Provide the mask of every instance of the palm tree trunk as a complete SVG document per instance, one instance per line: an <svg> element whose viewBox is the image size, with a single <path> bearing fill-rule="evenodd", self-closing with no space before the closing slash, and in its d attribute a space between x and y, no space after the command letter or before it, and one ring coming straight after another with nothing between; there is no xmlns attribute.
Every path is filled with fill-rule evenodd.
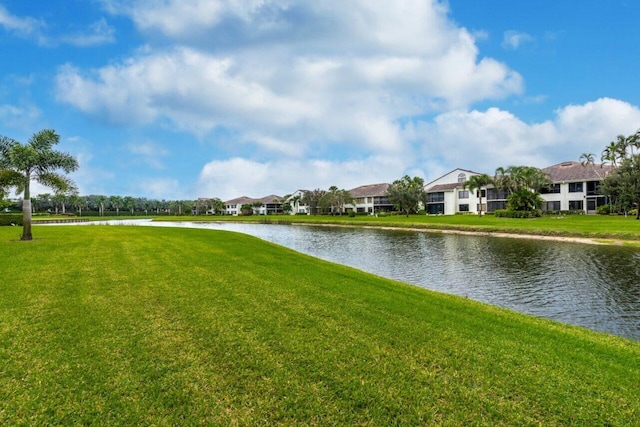
<svg viewBox="0 0 640 427"><path fill-rule="evenodd" d="M29 241L33 239L32 234L31 228L32 222L30 193L28 182L24 190L23 207L22 205L23 216L23 232L20 240Z"/></svg>

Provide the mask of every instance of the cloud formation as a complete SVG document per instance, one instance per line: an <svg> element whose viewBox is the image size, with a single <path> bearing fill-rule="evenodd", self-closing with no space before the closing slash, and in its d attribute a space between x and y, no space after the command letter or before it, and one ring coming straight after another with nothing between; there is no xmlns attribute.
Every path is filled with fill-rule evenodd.
<svg viewBox="0 0 640 427"><path fill-rule="evenodd" d="M599 153L606 141L640 122L638 107L609 98L559 108L550 120L530 124L503 108L486 108L487 103L524 95L524 77L504 63L480 54L476 41L487 37L485 31L470 32L452 21L446 2L431 0L368 0L311 2L304 0L162 0L101 0L105 12L130 19L146 43L124 57L88 70L70 62L56 71L56 99L104 123L132 129L161 128L175 134L191 136L190 143L212 147L210 157L201 159L201 170L192 195L231 198L241 195L258 196L303 188L350 187L368 183L388 182L410 172L430 180L457 166L492 173L495 167L522 164L544 167L558 161L575 159L584 151ZM165 154L184 147L177 137L175 146L164 145L167 152L154 153L158 146L142 145L129 148L154 169L162 167ZM536 40L526 32L510 31L504 33L503 48L517 49ZM166 177L155 181L178 193L179 180ZM104 20L100 21L94 34L115 37ZM520 105L545 101L545 97L519 97Z"/></svg>
<svg viewBox="0 0 640 427"><path fill-rule="evenodd" d="M514 50L519 48L522 44L531 42L535 41L534 37L526 33L512 30L509 30L504 33L502 45L505 49L510 49Z"/></svg>

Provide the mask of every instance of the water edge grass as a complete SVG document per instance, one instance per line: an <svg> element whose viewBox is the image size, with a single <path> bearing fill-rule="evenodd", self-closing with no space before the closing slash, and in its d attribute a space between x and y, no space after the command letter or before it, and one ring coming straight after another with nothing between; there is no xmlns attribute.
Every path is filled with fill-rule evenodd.
<svg viewBox="0 0 640 427"><path fill-rule="evenodd" d="M419 215L412 215L408 217L397 215L375 217L371 215L351 217L347 215L339 216L320 215L314 216L268 215L270 216L200 216L154 217L158 221L221 221L244 222L263 222L278 223L282 221L291 224L332 225L408 228L429 231L447 230L486 233L503 233L541 236L564 237L575 237L593 239L623 241L640 241L640 222L633 217L592 215L547 216L529 219L499 218L492 215L441 215L437 216Z"/></svg>
<svg viewBox="0 0 640 427"><path fill-rule="evenodd" d="M565 424L584 425L630 425L640 423L640 343L519 314L453 296L442 295L322 261L247 236L221 231L132 227L35 227L33 242L19 242L18 228L0 228L0 422L4 424L174 424L254 425L259 424L464 425Z"/></svg>

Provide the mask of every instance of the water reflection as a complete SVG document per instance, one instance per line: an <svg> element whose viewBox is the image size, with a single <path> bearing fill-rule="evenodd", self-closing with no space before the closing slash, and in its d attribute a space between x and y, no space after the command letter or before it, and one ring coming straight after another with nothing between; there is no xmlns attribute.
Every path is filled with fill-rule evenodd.
<svg viewBox="0 0 640 427"><path fill-rule="evenodd" d="M382 276L434 290L468 297L472 299L534 315L640 340L640 251L631 248L505 238L412 232L406 231L331 227L217 223L213 224L181 223L148 223L157 226L176 226L221 229L245 233L327 260L347 265Z"/></svg>

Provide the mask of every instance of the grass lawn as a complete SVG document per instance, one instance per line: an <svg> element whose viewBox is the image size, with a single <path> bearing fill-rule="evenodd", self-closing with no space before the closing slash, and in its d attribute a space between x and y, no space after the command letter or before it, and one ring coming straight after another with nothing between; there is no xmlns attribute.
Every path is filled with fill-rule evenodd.
<svg viewBox="0 0 640 427"><path fill-rule="evenodd" d="M640 343L522 315L457 297L438 294L305 256L245 235L209 230L105 226L47 227L34 226L34 242L18 242L21 228L0 227L0 424L49 425L294 425L640 425Z"/></svg>

